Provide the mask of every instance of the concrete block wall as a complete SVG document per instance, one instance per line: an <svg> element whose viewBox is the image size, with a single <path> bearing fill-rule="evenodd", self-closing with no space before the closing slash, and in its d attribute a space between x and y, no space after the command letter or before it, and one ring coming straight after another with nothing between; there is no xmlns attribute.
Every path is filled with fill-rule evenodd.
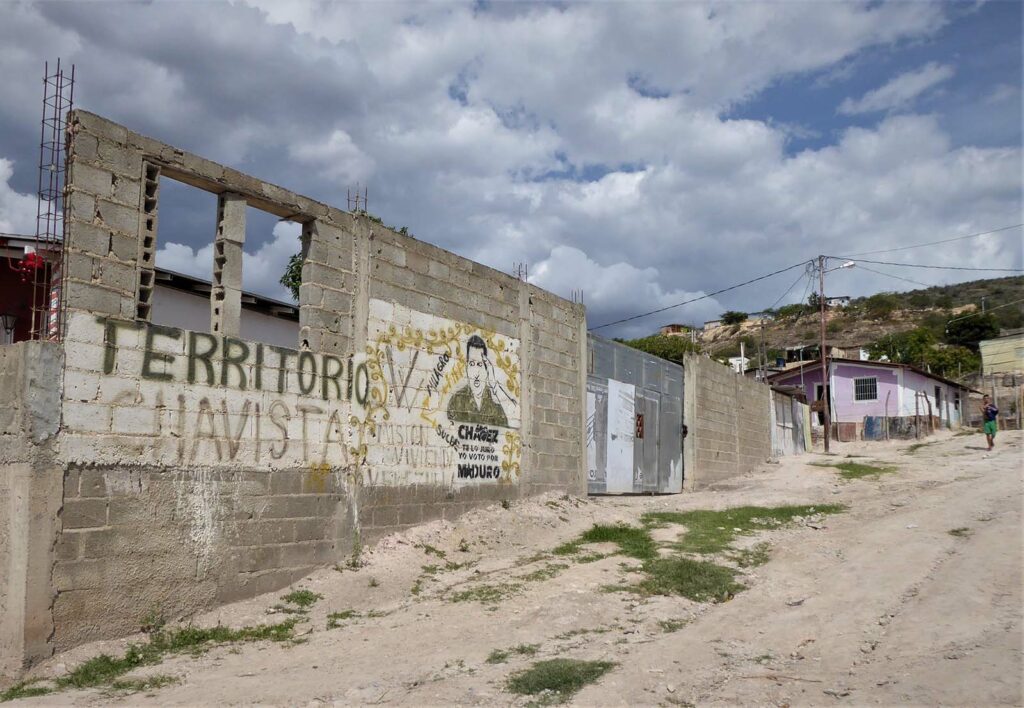
<svg viewBox="0 0 1024 708"><path fill-rule="evenodd" d="M770 459L772 454L771 429L771 388L737 374L730 368L705 357L688 355L684 364L684 422L688 428L688 435L684 443L684 488L691 490L703 489L708 485L755 469Z"/></svg>
<svg viewBox="0 0 1024 708"><path fill-rule="evenodd" d="M54 439L45 443L27 436L19 414L0 413L0 452L10 458L30 441L19 482L53 506L43 573L24 586L41 604L42 642L10 641L8 666L29 663L61 648L132 632L153 609L178 618L227 601L281 588L318 566L343 561L357 545L430 519L452 518L482 503L550 490L583 495L584 308L416 239L393 232L365 215L347 213L135 133L91 113L76 111L69 116L64 332L59 352L67 355L38 398L23 372L12 394L5 364L0 396L13 412L34 406L61 425ZM193 331L150 325L160 177L174 179L218 195L219 210L209 328ZM292 350L237 337L245 205L302 223L303 281L300 290L300 335ZM26 633L25 614L4 626L0 644ZM5 541L0 558L25 560L25 552ZM16 477L5 472L0 491Z"/></svg>

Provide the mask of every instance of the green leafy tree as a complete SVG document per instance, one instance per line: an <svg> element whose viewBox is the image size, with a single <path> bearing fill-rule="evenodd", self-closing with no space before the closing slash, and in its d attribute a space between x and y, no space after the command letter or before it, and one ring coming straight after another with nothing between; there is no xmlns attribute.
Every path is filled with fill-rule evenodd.
<svg viewBox="0 0 1024 708"><path fill-rule="evenodd" d="M969 348L961 346L946 346L944 347L932 347L927 353L926 363L928 368L932 373L949 378L955 378L978 371L981 365L980 356Z"/></svg>
<svg viewBox="0 0 1024 708"><path fill-rule="evenodd" d="M675 363L683 363L684 356L688 353L699 352L699 346L695 345L687 338L662 335L661 334L629 340L616 339L615 340L634 348Z"/></svg>
<svg viewBox="0 0 1024 708"><path fill-rule="evenodd" d="M936 342L935 336L925 328L918 328L910 331L887 335L869 346L869 352L871 359L879 359L885 355L892 362L909 364L920 366L926 363L928 352Z"/></svg>
<svg viewBox="0 0 1024 708"><path fill-rule="evenodd" d="M867 316L873 319L888 319L894 311L898 309L900 305L899 299L891 293L878 293L865 299L863 306L864 311Z"/></svg>
<svg viewBox="0 0 1024 708"><path fill-rule="evenodd" d="M725 325L737 325L747 320L748 316L746 312L732 311L727 311L720 316L721 322Z"/></svg>
<svg viewBox="0 0 1024 708"><path fill-rule="evenodd" d="M777 309L777 317L780 319L784 319L795 318L802 314L807 309L807 306L801 303L794 303L796 304L785 305Z"/></svg>
<svg viewBox="0 0 1024 708"><path fill-rule="evenodd" d="M952 320L947 324L945 332L945 341L950 344L965 346L974 351L978 351L978 342L998 336L1000 329L996 319L991 312Z"/></svg>
<svg viewBox="0 0 1024 708"><path fill-rule="evenodd" d="M299 301L299 292L302 279L302 271L303 259L301 253L296 253L290 257L284 273L281 277L279 281L282 285L289 289L295 301Z"/></svg>

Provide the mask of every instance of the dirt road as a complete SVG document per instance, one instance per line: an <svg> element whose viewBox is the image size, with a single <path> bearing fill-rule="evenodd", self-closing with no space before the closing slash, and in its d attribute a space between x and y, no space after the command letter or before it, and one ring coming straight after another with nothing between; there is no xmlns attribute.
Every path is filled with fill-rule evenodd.
<svg viewBox="0 0 1024 708"><path fill-rule="evenodd" d="M908 443L842 443L834 456L810 455L783 461L713 490L675 496L572 500L550 497L471 513L455 524L437 522L389 539L363 557L360 569L322 570L296 586L321 595L305 615L271 612L284 592L223 608L198 619L198 624L240 626L299 618L294 631L301 641L220 645L197 657L176 655L129 676L172 676L178 683L145 693L121 693L105 689L68 691L23 701L27 704L229 704L522 705L529 699L506 691L507 677L539 660L561 657L612 661L616 666L570 699L576 705L843 704L1018 705L1022 703L1022 434L1005 433L995 453L986 457L980 437L944 434L913 450ZM771 551L767 563L739 569L744 590L718 604L660 595L645 596L615 589L636 580L639 561L615 552L614 543L583 547L584 556L536 556L578 536L596 523L638 523L642 513L787 504L845 504L845 512L822 517L809 515L779 529L738 536L737 546ZM52 660L39 674L56 676L98 652L123 653L125 641L86 646ZM810 465L820 461L866 463L897 468L891 473L846 480L833 468ZM653 529L654 541L670 542L686 529Z"/></svg>

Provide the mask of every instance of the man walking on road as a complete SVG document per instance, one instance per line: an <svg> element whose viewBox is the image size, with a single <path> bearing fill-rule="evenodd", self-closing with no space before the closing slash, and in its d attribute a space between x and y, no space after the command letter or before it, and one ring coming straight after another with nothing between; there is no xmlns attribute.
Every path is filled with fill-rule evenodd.
<svg viewBox="0 0 1024 708"><path fill-rule="evenodd" d="M983 424L989 451L993 450L994 442L998 428L997 420L998 408L992 404L989 395L984 395L982 401Z"/></svg>

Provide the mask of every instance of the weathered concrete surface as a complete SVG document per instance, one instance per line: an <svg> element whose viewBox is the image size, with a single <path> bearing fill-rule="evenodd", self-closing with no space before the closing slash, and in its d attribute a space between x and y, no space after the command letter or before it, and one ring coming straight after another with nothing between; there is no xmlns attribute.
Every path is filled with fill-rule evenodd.
<svg viewBox="0 0 1024 708"><path fill-rule="evenodd" d="M32 417L60 420L52 462L22 460L33 483L56 500L57 532L48 534L52 574L26 581L55 629L45 645L22 643L19 664L86 641L130 633L154 609L172 618L284 586L319 566L341 562L362 544L433 518L451 519L480 504L545 491L584 494L584 308L501 273L389 229L365 215L344 212L134 133L86 111L70 115L65 252L65 365L54 378L65 383L45 400L30 397L19 403L41 407ZM150 324L159 177L163 175L220 195L210 326L204 333ZM251 206L303 223L299 340L289 349L237 338L245 207ZM7 542L5 554L15 566L28 552Z"/></svg>
<svg viewBox="0 0 1024 708"><path fill-rule="evenodd" d="M51 579L54 544L59 534L60 486L61 472L55 461L54 444L58 429L63 351L58 345L41 342L27 342L0 346L0 676L17 675L28 657L49 655L53 626L51 610L53 595Z"/></svg>
<svg viewBox="0 0 1024 708"><path fill-rule="evenodd" d="M706 357L691 355L686 358L684 365L684 422L688 427L688 435L684 444L684 489L697 490L724 479L754 470L772 456L770 409L772 405L770 387L753 381Z"/></svg>

